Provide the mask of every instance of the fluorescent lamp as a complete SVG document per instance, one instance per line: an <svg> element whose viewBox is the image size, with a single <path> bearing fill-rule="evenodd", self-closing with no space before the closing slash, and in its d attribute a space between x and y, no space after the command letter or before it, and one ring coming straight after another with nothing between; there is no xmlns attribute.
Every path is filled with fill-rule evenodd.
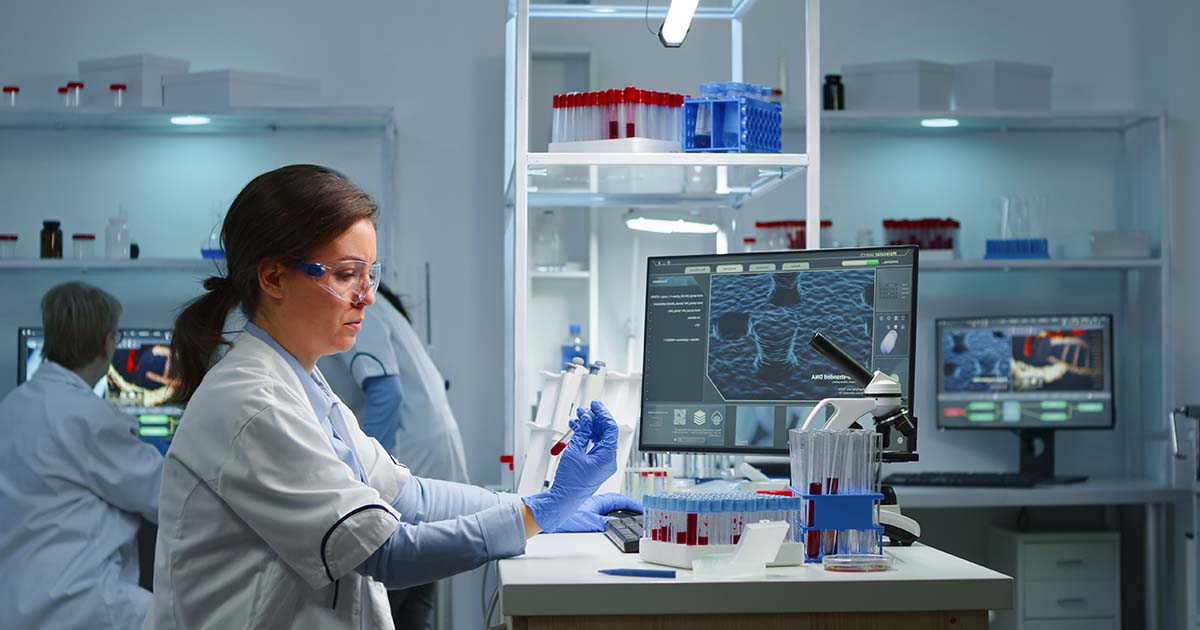
<svg viewBox="0 0 1200 630"><path fill-rule="evenodd" d="M959 120L952 118L929 118L920 120L921 126L928 128L951 128L959 126Z"/></svg>
<svg viewBox="0 0 1200 630"><path fill-rule="evenodd" d="M175 125L188 126L203 125L208 124L212 121L209 117L192 115L183 115L181 116L174 116L170 118L170 122Z"/></svg>
<svg viewBox="0 0 1200 630"><path fill-rule="evenodd" d="M597 7L592 10L596 13L607 14L611 14L616 12L616 8L606 7Z"/></svg>
<svg viewBox="0 0 1200 630"><path fill-rule="evenodd" d="M664 47L676 48L681 46L689 31L699 0L671 0L663 23L659 32L659 38Z"/></svg>
<svg viewBox="0 0 1200 630"><path fill-rule="evenodd" d="M666 234L682 233L693 234L709 234L718 232L718 225L693 221L677 220L651 219L641 217L626 219L627 228L635 230Z"/></svg>

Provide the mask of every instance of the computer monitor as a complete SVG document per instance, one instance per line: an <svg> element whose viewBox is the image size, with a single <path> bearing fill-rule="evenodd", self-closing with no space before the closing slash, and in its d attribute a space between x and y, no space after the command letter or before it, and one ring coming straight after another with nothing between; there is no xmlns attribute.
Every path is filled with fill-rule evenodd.
<svg viewBox="0 0 1200 630"><path fill-rule="evenodd" d="M918 253L915 247L893 247L770 252L699 256L656 257L648 258L642 410L638 447L644 451L709 452L782 455L788 452L787 430L798 427L821 399L862 396L862 387L808 345L814 333L822 332L864 367L896 376L901 384L905 408L912 397Z"/></svg>
<svg viewBox="0 0 1200 630"><path fill-rule="evenodd" d="M182 407L172 402L176 384L176 376L171 369L169 352L172 333L170 329L131 328L119 330L121 338L115 351L107 373L94 387L96 393L122 411L138 418L140 436L164 451L182 413ZM29 327L18 330L18 384L23 383L35 373L44 359L43 353L45 338L42 329Z"/></svg>
<svg viewBox="0 0 1200 630"><path fill-rule="evenodd" d="M1020 430L1022 435L1021 473L1053 482L1053 431L1068 429L1112 429L1115 423L1112 317L1108 315L1061 314L937 319L935 325L938 342L937 413L939 428ZM1042 441L1040 453L1030 452L1034 440Z"/></svg>

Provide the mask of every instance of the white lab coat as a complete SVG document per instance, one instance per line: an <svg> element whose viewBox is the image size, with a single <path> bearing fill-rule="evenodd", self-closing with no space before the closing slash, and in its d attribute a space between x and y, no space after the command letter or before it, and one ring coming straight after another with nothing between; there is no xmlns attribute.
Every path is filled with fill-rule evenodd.
<svg viewBox="0 0 1200 630"><path fill-rule="evenodd" d="M444 380L411 324L388 301L380 299L366 311L354 348L336 356L337 365L332 361L322 362L323 370L339 397L348 400L360 400L363 383L369 378L386 375L396 375L400 380L401 400L399 418L401 428L397 431L394 444L385 445L394 457L405 464L419 477L469 483L461 433L448 401ZM357 392L347 392L347 379L332 371L349 372ZM362 413L362 406L355 406L356 411Z"/></svg>
<svg viewBox="0 0 1200 630"><path fill-rule="evenodd" d="M410 478L408 470L394 461L379 444L362 433L352 413L339 402L333 413L341 412L353 446L369 481L365 486L336 455L328 437L317 420L296 373L276 350L248 333L239 334L228 352L210 371L188 405L168 451L163 476L153 602L145 629L333 629L392 628L386 591L380 583L353 571L395 532L400 517L390 505Z"/></svg>
<svg viewBox="0 0 1200 630"><path fill-rule="evenodd" d="M113 629L128 630L139 627L149 607L151 594L138 586L139 567L135 537L142 516L156 522L159 489L163 460L157 449L137 438L137 420L106 404L77 374L54 362L44 362L28 382L9 393L0 404L0 628L39 630Z"/></svg>

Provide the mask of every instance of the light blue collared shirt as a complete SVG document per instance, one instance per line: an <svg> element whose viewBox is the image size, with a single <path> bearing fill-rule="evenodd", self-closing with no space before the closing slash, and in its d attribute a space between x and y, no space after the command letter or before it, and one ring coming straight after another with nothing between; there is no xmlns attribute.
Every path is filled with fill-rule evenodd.
<svg viewBox="0 0 1200 630"><path fill-rule="evenodd" d="M302 367L292 354L284 348L265 331L252 323L246 322L246 331L267 344L280 354L295 372L303 387L315 415L329 438L333 449L337 455L363 483L367 482L364 470L352 446L340 436L348 431L346 427L334 427L335 418L340 423L340 415L331 413L337 403L328 385L315 369L310 373L305 373Z"/></svg>

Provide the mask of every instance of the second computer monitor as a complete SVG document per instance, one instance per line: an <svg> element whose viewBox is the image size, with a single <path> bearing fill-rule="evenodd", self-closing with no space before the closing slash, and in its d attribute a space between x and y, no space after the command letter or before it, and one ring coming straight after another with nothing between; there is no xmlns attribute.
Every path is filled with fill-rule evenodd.
<svg viewBox="0 0 1200 630"><path fill-rule="evenodd" d="M173 398L177 384L177 376L171 368L170 345L172 329L123 329L119 331L121 338L116 347L106 376L95 385L96 393L118 407L123 407L135 415L152 409L173 407ZM41 328L23 328L18 330L18 384L31 378L43 361L44 335Z"/></svg>
<svg viewBox="0 0 1200 630"><path fill-rule="evenodd" d="M650 258L648 264L642 413L639 443L641 450L786 454L788 430L801 424L820 399L861 396L863 388L808 345L813 333L822 332L865 367L898 377L906 406L912 395L917 252L913 246Z"/></svg>
<svg viewBox="0 0 1200 630"><path fill-rule="evenodd" d="M937 320L938 356L938 426L945 428L1013 429L1053 429L1110 428L1114 425L1112 338L1112 318L1108 315L1032 315Z"/></svg>

